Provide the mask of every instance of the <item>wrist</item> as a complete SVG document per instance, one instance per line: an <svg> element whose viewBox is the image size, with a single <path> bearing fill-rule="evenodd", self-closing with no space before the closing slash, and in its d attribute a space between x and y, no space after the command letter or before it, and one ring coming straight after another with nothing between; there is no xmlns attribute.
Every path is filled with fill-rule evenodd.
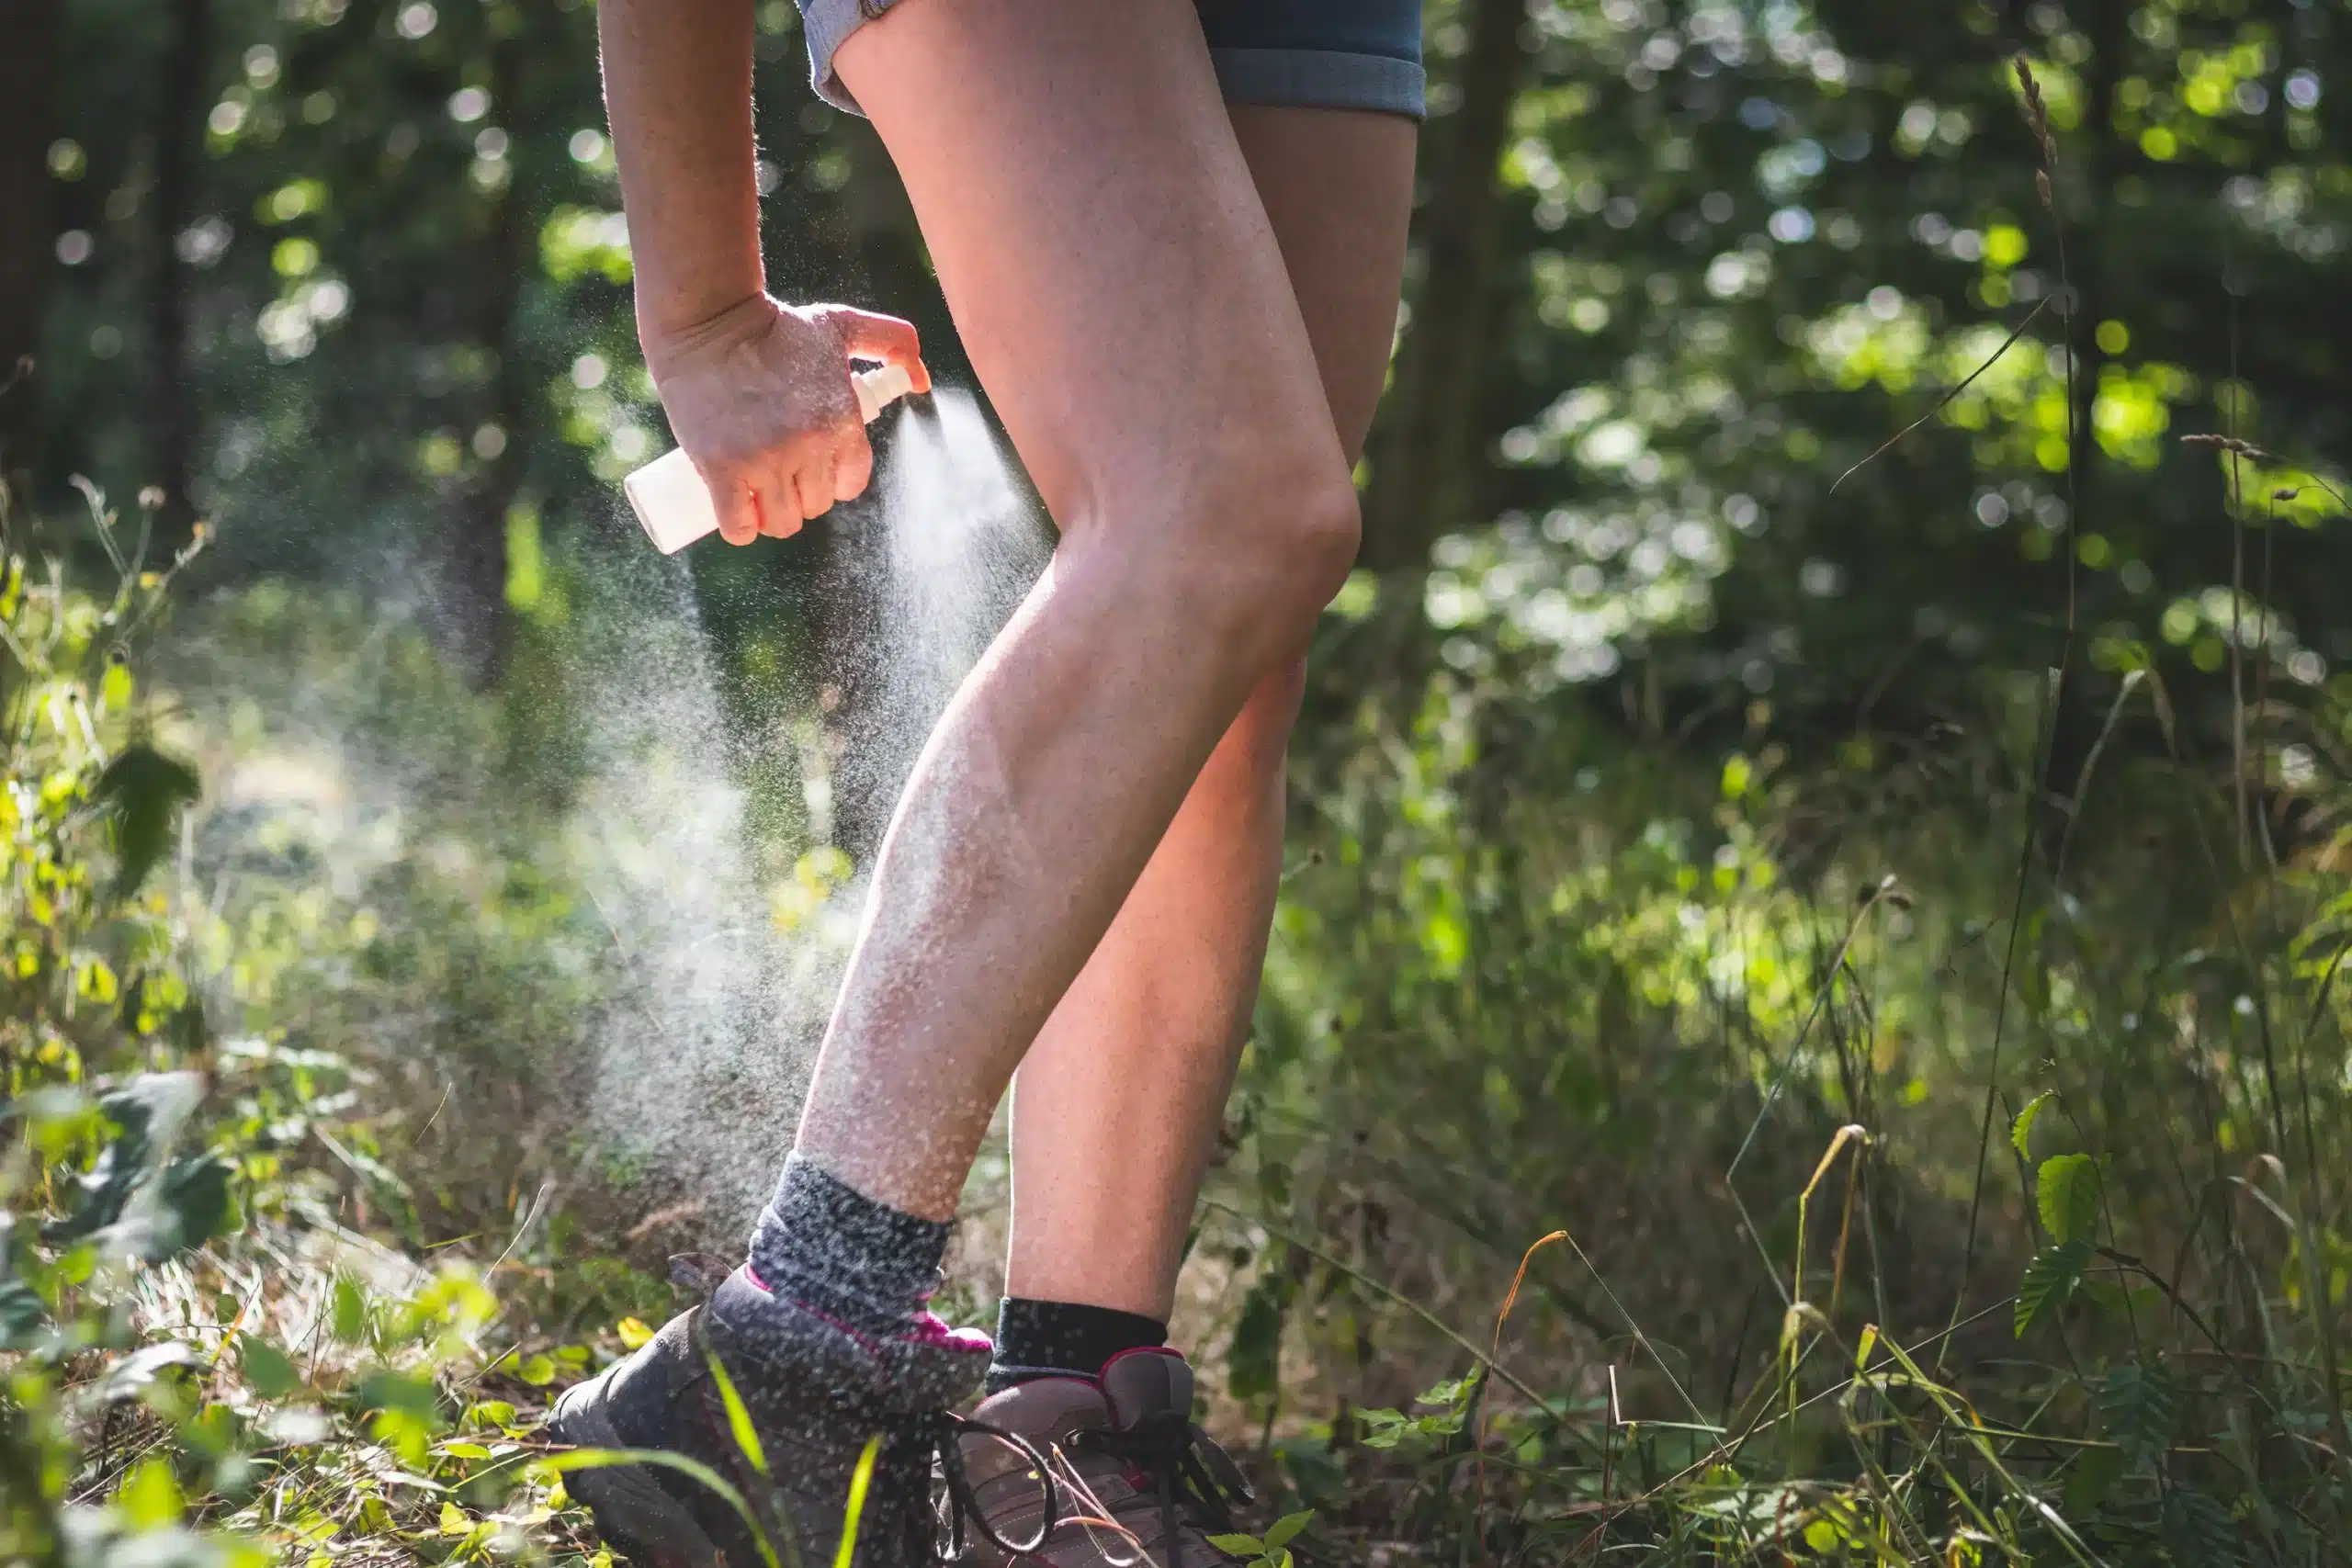
<svg viewBox="0 0 2352 1568"><path fill-rule="evenodd" d="M782 308L778 302L757 288L715 307L663 310L650 309L641 299L638 310L639 341L649 371L658 383L676 365L695 357L710 345L735 338L772 319Z"/></svg>

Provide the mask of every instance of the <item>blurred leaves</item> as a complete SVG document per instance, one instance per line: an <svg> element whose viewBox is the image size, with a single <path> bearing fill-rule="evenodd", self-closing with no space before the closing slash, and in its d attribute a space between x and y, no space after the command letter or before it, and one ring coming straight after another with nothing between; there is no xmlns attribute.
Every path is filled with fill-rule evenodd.
<svg viewBox="0 0 2352 1568"><path fill-rule="evenodd" d="M74 1179L74 1207L43 1228L43 1241L57 1247L114 1232L107 1247L157 1261L185 1247L200 1246L221 1229L232 1216L227 1163L208 1154L170 1158L170 1148L201 1092L192 1074L158 1074L141 1077L98 1100L99 1112L116 1131L88 1172Z"/></svg>
<svg viewBox="0 0 2352 1568"><path fill-rule="evenodd" d="M155 864L171 847L181 809L199 797L200 786L193 769L142 741L129 746L104 769L92 791L93 797L111 823L118 863L112 891L119 899L134 894Z"/></svg>

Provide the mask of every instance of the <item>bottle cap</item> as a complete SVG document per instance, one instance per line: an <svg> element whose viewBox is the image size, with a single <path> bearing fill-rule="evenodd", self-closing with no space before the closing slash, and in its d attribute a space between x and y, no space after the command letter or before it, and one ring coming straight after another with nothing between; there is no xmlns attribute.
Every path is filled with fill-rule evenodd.
<svg viewBox="0 0 2352 1568"><path fill-rule="evenodd" d="M698 471L681 447L632 470L623 480L624 491L647 535L664 555L673 554L718 529L716 507ZM886 406L912 390L910 375L901 367L885 366L851 375L862 421L870 423Z"/></svg>

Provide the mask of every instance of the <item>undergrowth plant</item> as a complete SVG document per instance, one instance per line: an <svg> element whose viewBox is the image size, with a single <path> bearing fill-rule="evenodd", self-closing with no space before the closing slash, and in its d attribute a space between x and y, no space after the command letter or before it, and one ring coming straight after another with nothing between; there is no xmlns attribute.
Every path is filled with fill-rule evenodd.
<svg viewBox="0 0 2352 1568"><path fill-rule="evenodd" d="M427 1267L336 1221L356 1194L379 1186L357 1093L368 1075L337 1054L290 1041L283 1031L217 1038L205 1015L210 909L194 897L183 814L201 787L192 770L156 744L140 668L173 578L196 549L157 565L143 559L144 518L129 525L88 490L94 539L114 578L110 592L78 591L62 562L28 560L10 537L0 592L0 716L6 728L0 818L0 1562L50 1564L215 1564L423 1558L450 1562L576 1552L576 1521L534 1435L540 1392L591 1364L587 1345L547 1345L497 1333L500 1305L469 1263Z"/></svg>

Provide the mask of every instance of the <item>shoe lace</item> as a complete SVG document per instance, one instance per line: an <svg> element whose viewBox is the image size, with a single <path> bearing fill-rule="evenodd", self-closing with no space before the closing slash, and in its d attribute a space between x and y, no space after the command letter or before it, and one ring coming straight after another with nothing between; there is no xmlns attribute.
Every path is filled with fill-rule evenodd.
<svg viewBox="0 0 2352 1568"><path fill-rule="evenodd" d="M1256 1500L1244 1474L1229 1455L1182 1412L1163 1411L1148 1414L1124 1428L1083 1430L1071 1435L1070 1448L1082 1452L1099 1452L1143 1477L1147 1495L1157 1508L1161 1525L1159 1539L1171 1568L1181 1561L1180 1529L1188 1525L1204 1534L1235 1530L1234 1508Z"/></svg>
<svg viewBox="0 0 2352 1568"><path fill-rule="evenodd" d="M1028 1438L944 1410L927 1412L918 1418L913 1437L930 1450L933 1470L944 1484L939 1517L944 1529L934 1529L930 1548L935 1561L953 1563L963 1560L967 1544L965 1530L967 1520L984 1540L1008 1560L1017 1562L1038 1551L1062 1522L1060 1488L1047 1458ZM1001 1533L981 1506L964 1464L962 1439L975 1436L1007 1445L1021 1456L1041 1488L1043 1506L1035 1532L1025 1540L1010 1540Z"/></svg>

